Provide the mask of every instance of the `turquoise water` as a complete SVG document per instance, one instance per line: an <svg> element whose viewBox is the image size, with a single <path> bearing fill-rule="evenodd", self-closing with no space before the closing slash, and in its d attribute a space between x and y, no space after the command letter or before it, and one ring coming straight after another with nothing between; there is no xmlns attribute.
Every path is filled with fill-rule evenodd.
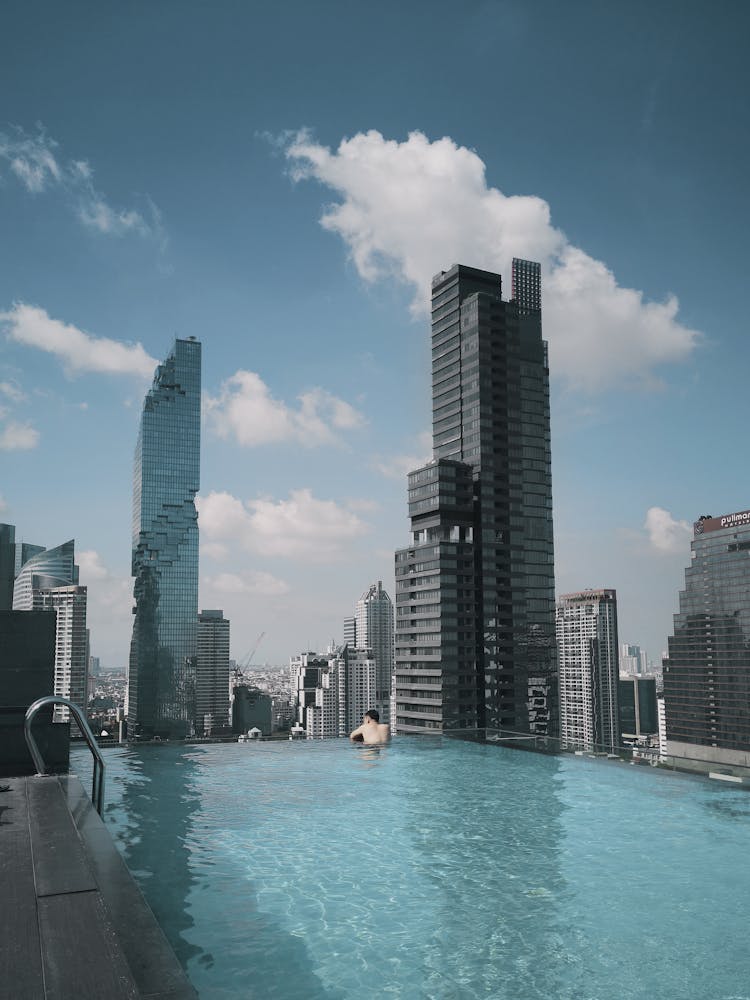
<svg viewBox="0 0 750 1000"><path fill-rule="evenodd" d="M363 995L426 1000L750 1000L750 961L746 925L750 892L750 796L742 790L620 763L553 757L447 740L401 737L380 751L337 741L240 745L142 747L107 752L106 820L124 856L202 999L345 1000Z"/></svg>

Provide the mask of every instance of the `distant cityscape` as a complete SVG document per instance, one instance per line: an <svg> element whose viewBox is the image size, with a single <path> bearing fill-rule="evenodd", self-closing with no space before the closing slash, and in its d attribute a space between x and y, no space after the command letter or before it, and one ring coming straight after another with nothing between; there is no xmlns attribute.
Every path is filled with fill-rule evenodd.
<svg viewBox="0 0 750 1000"><path fill-rule="evenodd" d="M540 264L514 258L510 297L505 299L501 275L458 264L436 276L432 285L432 381L433 459L408 474L410 536L396 552L394 598L363 569L362 594L340 611L342 635L324 650L289 650L288 664L255 663L265 633L241 662L230 658L230 623L222 609L198 609L198 516L194 502L200 486L201 342L179 338L157 371L144 401L134 463L132 540L133 626L128 669L102 669L87 624L87 587L80 585L73 539L54 546L16 541L16 525L0 524L0 657L19 671L49 669L49 691L84 707L98 736L123 741L343 737L359 725L365 712L375 708L394 734L438 733L612 756L629 747L635 758L655 763L677 756L709 767L750 762L750 511L698 516L671 636L659 663L619 636L616 589L594 586L555 596L548 354L542 331ZM52 722L68 723L68 707L56 705Z"/></svg>

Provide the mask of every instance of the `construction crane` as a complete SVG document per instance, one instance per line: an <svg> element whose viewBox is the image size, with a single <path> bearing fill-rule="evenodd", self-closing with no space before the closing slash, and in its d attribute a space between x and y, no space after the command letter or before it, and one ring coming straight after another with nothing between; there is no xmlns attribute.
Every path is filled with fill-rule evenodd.
<svg viewBox="0 0 750 1000"><path fill-rule="evenodd" d="M251 665L254 657L266 633L263 630L256 639L254 645L250 651L238 664L238 669L242 671Z"/></svg>

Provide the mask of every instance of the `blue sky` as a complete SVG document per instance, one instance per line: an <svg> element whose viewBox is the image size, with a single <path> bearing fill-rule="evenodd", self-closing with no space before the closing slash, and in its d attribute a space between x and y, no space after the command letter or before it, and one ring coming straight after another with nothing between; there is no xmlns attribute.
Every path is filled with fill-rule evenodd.
<svg viewBox="0 0 750 1000"><path fill-rule="evenodd" d="M659 656L671 628L695 517L744 509L750 502L741 430L748 416L744 289L748 211L748 75L744 47L750 15L746 4L545 2L385 3L374 6L353 3L89 3L13 2L3 5L0 44L0 514L25 540L52 546L74 536L89 594L93 652L111 667L125 664L131 624L130 527L132 456L149 369L177 335L203 341L205 410L201 494L201 607L223 607L233 622L232 653L241 658L266 631L258 656L274 662L341 636L341 621L370 582L380 579L393 594L393 550L408 540L404 473L429 453L429 343L424 305L430 274L458 262L504 271L513 254L543 261L544 329L551 351L557 591L604 586L618 590L621 637Z"/></svg>

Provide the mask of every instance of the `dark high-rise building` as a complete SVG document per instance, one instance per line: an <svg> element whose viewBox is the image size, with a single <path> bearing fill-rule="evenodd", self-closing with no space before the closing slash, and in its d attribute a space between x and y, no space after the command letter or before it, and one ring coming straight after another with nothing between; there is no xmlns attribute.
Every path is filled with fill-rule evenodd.
<svg viewBox="0 0 750 1000"><path fill-rule="evenodd" d="M685 589L679 593L679 611L674 617L674 635L668 639L669 654L664 667L664 692L666 719L667 753L710 761L743 764L750 762L750 510L717 517L705 516L695 522L690 564L685 572Z"/></svg>
<svg viewBox="0 0 750 1000"><path fill-rule="evenodd" d="M649 676L629 675L618 679L620 727L623 738L639 739L646 736L658 734L658 714L656 678Z"/></svg>
<svg viewBox="0 0 750 1000"><path fill-rule="evenodd" d="M230 621L224 617L222 610L202 610L198 617L196 688L196 730L201 735L208 735L223 727L227 727L230 721L229 664L230 640Z"/></svg>
<svg viewBox="0 0 750 1000"><path fill-rule="evenodd" d="M513 260L513 298L504 302L500 275L459 265L434 277L432 289L433 462L409 475L410 546L396 554L396 729L410 733L430 729L505 729L544 735L556 731L557 700L548 369L546 343L542 340L540 267L536 262Z"/></svg>
<svg viewBox="0 0 750 1000"><path fill-rule="evenodd" d="M15 525L0 523L0 611L8 611L12 609L15 572Z"/></svg>
<svg viewBox="0 0 750 1000"><path fill-rule="evenodd" d="M194 498L199 488L201 353L200 341L177 339L167 359L156 369L153 384L144 401L134 465L132 564L135 603L128 678L128 729L130 738L183 737L191 732L195 715L195 682L198 617L198 524Z"/></svg>

